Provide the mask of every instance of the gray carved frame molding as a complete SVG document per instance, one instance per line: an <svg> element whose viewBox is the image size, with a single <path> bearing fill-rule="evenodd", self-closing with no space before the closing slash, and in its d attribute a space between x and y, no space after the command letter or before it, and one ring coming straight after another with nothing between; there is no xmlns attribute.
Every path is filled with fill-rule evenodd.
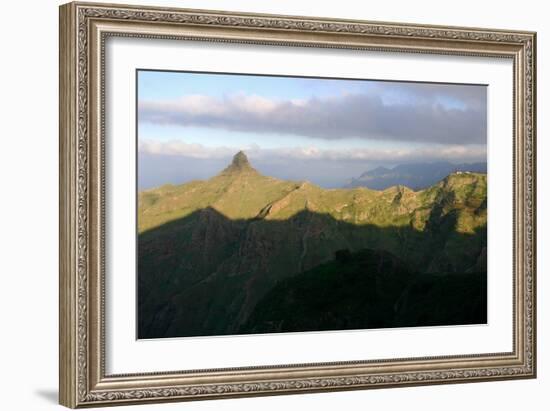
<svg viewBox="0 0 550 411"><path fill-rule="evenodd" d="M154 8L85 3L71 3L60 7L60 403L69 407L97 406L132 403L358 389L536 377L535 246L535 83L535 33L511 31L416 25L178 9ZM110 36L247 43L253 44L391 51L404 53L470 55L512 59L514 64L514 131L514 310L513 352L477 355L397 359L188 371L131 375L105 375L104 260L104 92L105 39Z"/></svg>

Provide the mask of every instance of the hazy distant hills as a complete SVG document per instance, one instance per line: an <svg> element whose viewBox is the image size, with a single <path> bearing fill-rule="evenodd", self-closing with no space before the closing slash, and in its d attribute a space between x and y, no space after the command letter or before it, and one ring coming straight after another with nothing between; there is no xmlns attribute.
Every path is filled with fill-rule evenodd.
<svg viewBox="0 0 550 411"><path fill-rule="evenodd" d="M307 288L291 292L292 298L300 298L316 285L307 309L310 317L326 309L326 318L309 321L315 329L339 329L400 326L438 323L436 317L444 312L458 312L441 321L446 324L485 322L484 312L471 316L468 303L482 297L481 281L472 288L466 286L476 272L484 279L486 269L487 177L479 173L452 173L425 190L417 191L401 186L378 191L361 187L346 189L323 189L308 182L286 181L262 175L251 166L243 153L238 153L229 166L211 179L191 182L179 186L167 185L140 193L138 201L138 336L144 338L233 334L238 333L286 331L283 320L264 310L285 293L285 283ZM354 262L348 277L339 275L340 263L329 264L329 276L326 281L315 281L317 274L327 270L323 265L349 254ZM362 307L366 310L396 310L398 300L420 313L410 318L392 311L362 316L349 307ZM288 299L278 312L285 315L301 305ZM337 298L347 298L349 306L344 309L333 298L336 284L340 287ZM441 287L440 276L452 276L457 287ZM416 306L430 307L430 302L438 306L439 314ZM299 313L295 313L296 325L300 323Z"/></svg>
<svg viewBox="0 0 550 411"><path fill-rule="evenodd" d="M476 163L454 164L447 162L430 163L408 164L398 165L392 168L380 167L367 171L357 178L352 179L348 187L367 187L372 189L381 190L398 185L406 186L414 190L418 190L426 188L436 183L448 175L455 172L464 172L487 173L487 163Z"/></svg>

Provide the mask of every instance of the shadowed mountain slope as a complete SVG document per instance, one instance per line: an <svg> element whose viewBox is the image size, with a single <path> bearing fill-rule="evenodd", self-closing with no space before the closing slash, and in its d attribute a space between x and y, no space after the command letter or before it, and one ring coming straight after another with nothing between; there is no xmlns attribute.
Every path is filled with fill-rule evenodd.
<svg viewBox="0 0 550 411"><path fill-rule="evenodd" d="M305 272L281 281L261 299L239 331L245 333L288 332L324 330L342 330L423 326L477 324L486 322L487 315L486 296L486 275L482 273L467 273L451 275L419 274L412 273L405 263L390 253L378 250L363 250L353 253L342 249L335 254L335 259Z"/></svg>

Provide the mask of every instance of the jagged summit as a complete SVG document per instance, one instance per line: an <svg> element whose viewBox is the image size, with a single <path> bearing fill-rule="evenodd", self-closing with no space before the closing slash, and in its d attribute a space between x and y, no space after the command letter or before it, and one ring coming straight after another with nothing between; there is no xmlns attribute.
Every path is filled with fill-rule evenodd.
<svg viewBox="0 0 550 411"><path fill-rule="evenodd" d="M248 159L246 155L243 151L239 151L239 152L235 154L232 161L232 165L239 168L250 167L250 164Z"/></svg>
<svg viewBox="0 0 550 411"><path fill-rule="evenodd" d="M232 173L253 172L257 172L251 165L246 155L243 151L240 151L233 156L232 163L222 171L223 174Z"/></svg>

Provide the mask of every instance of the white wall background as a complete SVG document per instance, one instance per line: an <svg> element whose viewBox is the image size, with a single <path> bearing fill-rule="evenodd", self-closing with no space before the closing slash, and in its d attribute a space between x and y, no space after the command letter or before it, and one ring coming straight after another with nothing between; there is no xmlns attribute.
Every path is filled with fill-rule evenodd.
<svg viewBox="0 0 550 411"><path fill-rule="evenodd" d="M0 291L0 408L6 410L45 410L62 409L57 404L57 352L58 348L57 293L58 235L57 201L58 189L57 171L58 63L58 0L31 0L2 4L0 84ZM543 183L550 175L550 164L544 157L550 150L547 136L550 132L547 113L550 109L549 83L545 73L550 72L550 30L545 2L526 0L520 2L464 0L460 2L418 0L412 1L402 0L367 2L341 0L328 2L300 0L225 0L145 1L129 0L134 3L184 7L419 23L533 30L538 31L538 142L539 164L538 172L539 288L539 379L533 380L455 385L271 397L175 404L133 406L124 409L210 410L347 409L398 409L402 407L428 410L497 409L504 410L547 410L550 386L550 348L548 344L550 327L550 282L547 276L550 266L550 257L545 251L550 240L550 189Z"/></svg>

